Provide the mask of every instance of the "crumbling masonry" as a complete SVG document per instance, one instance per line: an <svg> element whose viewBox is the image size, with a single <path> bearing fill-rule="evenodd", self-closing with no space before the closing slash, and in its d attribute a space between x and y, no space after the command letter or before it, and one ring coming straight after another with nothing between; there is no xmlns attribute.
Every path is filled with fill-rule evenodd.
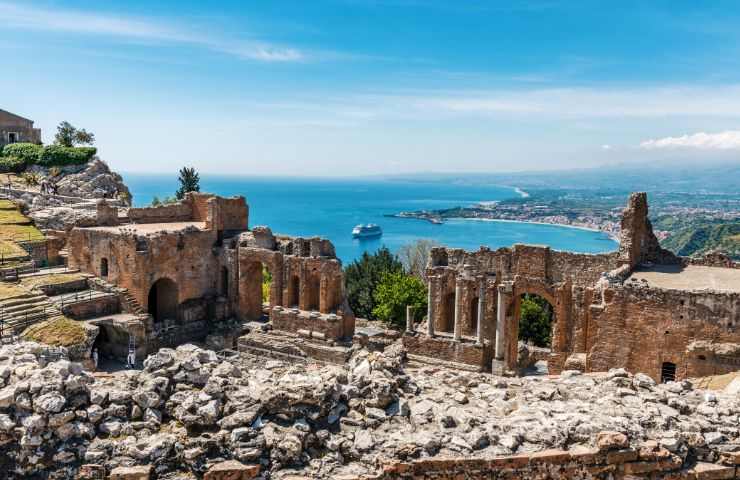
<svg viewBox="0 0 740 480"><path fill-rule="evenodd" d="M550 374L569 369L604 371L616 367L647 373L658 381L723 373L740 369L740 266L718 253L699 259L680 258L660 248L649 221L645 193L632 194L623 216L619 251L596 255L555 251L543 246L521 245L493 250L483 247L477 253L447 248L433 248L427 271L429 282L429 321L415 327L411 322L403 340L411 358L446 363L454 367L512 375L519 371L519 323L522 294L537 294L549 302L553 310L552 343L547 358ZM190 193L182 202L156 207L132 208L121 218L117 210L102 202L98 209L98 226L74 229L68 237L69 265L127 291L121 303L140 315L100 324L108 339L134 338L139 357L164 346L206 337L220 323L234 318L250 332L238 339L238 349L284 357L306 357L338 363L346 360L354 333L354 318L345 298L341 265L329 240L274 236L267 227L248 228L248 207L244 199ZM263 274L272 276L268 302L263 297ZM264 324L249 323L268 316L272 331ZM234 347L233 337L223 347Z"/></svg>
<svg viewBox="0 0 740 480"><path fill-rule="evenodd" d="M241 324L269 316L273 329L290 334L301 334L317 342L330 343L353 337L354 318L345 299L341 266L330 242L317 238L297 238L276 236L266 227L248 228L248 207L243 197L227 198L190 192L182 202L154 207L128 209L127 215L119 217L118 210L101 201L98 207L98 226L72 229L68 239L69 265L126 290L131 301L144 315L127 319L124 325L102 324L108 338L119 338L126 333L134 337L139 357L165 346L203 338L220 323L235 317ZM269 300L263 305L263 274L271 277Z"/></svg>
<svg viewBox="0 0 740 480"><path fill-rule="evenodd" d="M729 372L740 369L740 266L718 253L701 259L680 258L660 248L647 216L647 198L645 193L634 193L623 215L619 250L613 253L593 255L554 251L547 247L520 245L493 251L484 247L475 252L446 248L433 248L427 271L429 281L429 323L405 333L404 342L412 357L447 361L454 366L504 373L518 372L518 340L521 300L522 294L536 294L547 300L553 308L552 345L548 360L549 373L558 373L565 369L604 371L616 367L647 373L657 380L692 377Z"/></svg>

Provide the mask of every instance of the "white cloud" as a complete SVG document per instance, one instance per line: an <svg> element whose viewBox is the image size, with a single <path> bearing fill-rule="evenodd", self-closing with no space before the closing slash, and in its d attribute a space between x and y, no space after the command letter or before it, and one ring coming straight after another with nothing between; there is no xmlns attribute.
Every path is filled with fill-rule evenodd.
<svg viewBox="0 0 740 480"><path fill-rule="evenodd" d="M650 139L640 143L640 148L651 150L658 149L678 149L725 150L729 150L740 149L740 131L735 130L716 133L709 133L701 132L693 134L676 137L668 137L656 139Z"/></svg>
<svg viewBox="0 0 740 480"><path fill-rule="evenodd" d="M206 36L191 29L179 27L146 19L109 15L72 10L57 9L53 10L9 3L0 1L0 15L4 28L109 36L156 43L171 43L195 46L232 55L241 59L268 62L293 62L307 60L307 54L297 49L259 42L244 41L235 39L214 39L212 35Z"/></svg>

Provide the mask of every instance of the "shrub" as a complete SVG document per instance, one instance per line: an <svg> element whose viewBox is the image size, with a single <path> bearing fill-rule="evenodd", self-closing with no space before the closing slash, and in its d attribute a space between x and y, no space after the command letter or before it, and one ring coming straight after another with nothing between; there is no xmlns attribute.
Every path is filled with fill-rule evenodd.
<svg viewBox="0 0 740 480"><path fill-rule="evenodd" d="M26 172L28 173L23 173L20 175L21 179L26 186L35 186L39 185L40 181L40 177L38 174L34 173L30 173Z"/></svg>
<svg viewBox="0 0 740 480"><path fill-rule="evenodd" d="M6 157L0 157L0 173L9 173L11 172L16 173L20 172L24 170L26 166L26 162L21 158L12 156Z"/></svg>
<svg viewBox="0 0 740 480"><path fill-rule="evenodd" d="M415 320L420 320L427 311L427 292L424 283L418 277L399 272L394 273L386 273L374 293L374 297L376 304L372 313L379 319L396 328L402 329L405 325L406 307L413 306Z"/></svg>
<svg viewBox="0 0 740 480"><path fill-rule="evenodd" d="M2 156L7 157L14 157L23 161L25 165L31 165L37 162L43 149L43 146L30 143L13 143L5 146L2 150Z"/></svg>
<svg viewBox="0 0 740 480"><path fill-rule="evenodd" d="M38 164L46 167L57 166L77 165L87 163L97 152L96 147L65 147L57 145L50 145L44 147L38 158Z"/></svg>
<svg viewBox="0 0 740 480"><path fill-rule="evenodd" d="M382 247L374 254L363 253L362 257L347 266L344 270L347 295L351 308L357 317L371 319L376 318L373 312L376 305L374 294L375 290L385 274L390 273L403 273L403 265L386 247Z"/></svg>

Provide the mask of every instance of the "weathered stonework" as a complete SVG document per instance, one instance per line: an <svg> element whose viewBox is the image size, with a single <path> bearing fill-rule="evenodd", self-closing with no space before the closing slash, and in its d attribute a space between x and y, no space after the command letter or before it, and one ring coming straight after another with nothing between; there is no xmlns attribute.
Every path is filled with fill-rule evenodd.
<svg viewBox="0 0 740 480"><path fill-rule="evenodd" d="M27 119L15 114L0 109L0 148L10 143L32 143L41 144L41 133L40 129L34 127L34 121Z"/></svg>
<svg viewBox="0 0 740 480"><path fill-rule="evenodd" d="M274 329L294 333L304 329L315 333L315 339L330 341L353 337L354 318L345 298L341 265L330 242L318 238L307 239L276 236L266 227L248 228L248 207L243 197L224 198L206 194L190 193L180 202L156 207L130 208L125 217L119 217L118 210L102 202L98 204L98 226L72 229L68 237L69 266L96 276L128 291L134 302L151 315L145 325L148 350L206 336L217 322L232 318L247 322L261 319L265 313L271 318ZM272 277L268 303L263 305L263 274Z"/></svg>
<svg viewBox="0 0 740 480"><path fill-rule="evenodd" d="M493 251L484 247L475 252L444 248L433 249L427 271L429 282L429 322L425 331L408 332L404 340L410 354L466 365L482 370L493 369L494 373L516 372L521 298L522 294L536 294L547 300L553 308L552 346L548 364L550 373L559 373L567 364L590 371L603 371L617 367L644 372L660 381L664 365L673 370L677 379L703 374L723 373L736 370L740 363L740 354L707 355L689 347L696 341L737 345L740 341L740 269L724 256L716 253L704 260L684 259L660 248L647 216L647 199L643 192L631 196L623 217L619 251L609 254L593 255L554 251L547 247L520 245ZM656 276L656 286L637 279L643 271ZM707 289L704 285L724 285L721 291ZM671 281L679 287L671 289Z"/></svg>

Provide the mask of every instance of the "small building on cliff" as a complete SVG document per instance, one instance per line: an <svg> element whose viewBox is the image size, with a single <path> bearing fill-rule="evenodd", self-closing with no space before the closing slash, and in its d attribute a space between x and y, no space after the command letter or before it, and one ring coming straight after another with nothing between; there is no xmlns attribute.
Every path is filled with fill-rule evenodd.
<svg viewBox="0 0 740 480"><path fill-rule="evenodd" d="M4 110L0 109L0 149L8 144L25 142L25 143L41 144L41 130L34 127L34 121L20 116Z"/></svg>

